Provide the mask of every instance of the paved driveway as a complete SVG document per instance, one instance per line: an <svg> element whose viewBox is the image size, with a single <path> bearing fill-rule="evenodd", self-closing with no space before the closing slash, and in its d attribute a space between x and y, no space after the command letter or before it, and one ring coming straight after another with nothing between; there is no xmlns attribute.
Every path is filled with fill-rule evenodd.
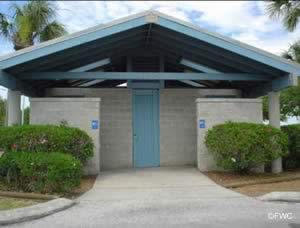
<svg viewBox="0 0 300 228"><path fill-rule="evenodd" d="M176 168L159 168L120 170L112 172L104 172L99 175L93 189L82 196L79 200L79 204L67 210L38 220L11 226L12 227L34 227L38 228L59 227L142 227L237 227L291 227L293 228L300 227L300 204L274 203L261 202L234 192L223 188L217 185L194 168L188 167ZM294 218L289 220L275 219L268 219L269 212L272 217L277 213L292 213Z"/></svg>

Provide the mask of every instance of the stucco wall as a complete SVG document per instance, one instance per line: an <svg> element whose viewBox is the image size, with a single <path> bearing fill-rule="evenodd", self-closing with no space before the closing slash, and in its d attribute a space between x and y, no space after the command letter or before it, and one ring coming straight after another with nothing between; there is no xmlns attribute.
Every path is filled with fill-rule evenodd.
<svg viewBox="0 0 300 228"><path fill-rule="evenodd" d="M195 125L196 117L196 110L195 99L199 97L203 97L212 95L217 96L240 96L239 91L235 90L230 90L190 89L162 89L160 92L160 163L162 166L169 165L197 165L197 130ZM77 88L65 89L56 88L47 91L47 96L73 96L96 97L101 97L101 147L100 158L101 170L132 167L132 160L133 156L132 149L132 98L130 89L113 89L109 88L101 89L96 89Z"/></svg>
<svg viewBox="0 0 300 228"><path fill-rule="evenodd" d="M88 162L85 168L85 172L88 174L95 174L99 173L100 169L100 128L96 129L91 129L91 120L100 120L100 98L30 98L30 124L54 124L58 125L65 120L70 126L77 127L85 131L93 139L95 146L94 151L94 155Z"/></svg>
<svg viewBox="0 0 300 228"><path fill-rule="evenodd" d="M261 99L205 99L201 98L197 99L196 98L197 116L197 163L199 171L205 171L220 170L216 165L212 155L208 152L204 142L207 130L218 124L225 123L226 121L249 122L258 123L262 123L262 103ZM199 128L199 120L205 120L205 128Z"/></svg>

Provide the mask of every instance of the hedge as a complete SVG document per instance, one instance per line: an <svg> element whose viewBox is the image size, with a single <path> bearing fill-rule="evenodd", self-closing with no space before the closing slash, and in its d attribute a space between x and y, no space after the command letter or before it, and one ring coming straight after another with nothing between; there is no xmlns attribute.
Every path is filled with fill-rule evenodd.
<svg viewBox="0 0 300 228"><path fill-rule="evenodd" d="M85 163L88 158L92 157L93 153L93 143L91 138L83 131L79 129L64 126L44 125L26 125L22 126L0 127L0 149L7 151L14 151L37 152L60 152L70 154L72 155L83 163Z"/></svg>
<svg viewBox="0 0 300 228"><path fill-rule="evenodd" d="M289 141L288 146L289 152L288 156L284 157L283 158L283 167L287 169L300 168L300 124L295 124L291 125L283 126L281 128L288 136Z"/></svg>
<svg viewBox="0 0 300 228"><path fill-rule="evenodd" d="M205 143L209 151L213 154L218 166L219 166L227 170L231 170L241 172L247 172L252 168L272 161L280 156L286 155L288 148L287 149L288 141L287 136L280 130L267 125L250 123L241 123L227 122L227 123L214 126L212 129L208 130L205 140Z"/></svg>
<svg viewBox="0 0 300 228"><path fill-rule="evenodd" d="M0 158L0 176L10 185L14 185L14 187L20 190L32 192L67 192L79 185L82 173L82 166L79 160L70 155L61 153L47 153L39 152L35 153L29 152L5 152Z"/></svg>

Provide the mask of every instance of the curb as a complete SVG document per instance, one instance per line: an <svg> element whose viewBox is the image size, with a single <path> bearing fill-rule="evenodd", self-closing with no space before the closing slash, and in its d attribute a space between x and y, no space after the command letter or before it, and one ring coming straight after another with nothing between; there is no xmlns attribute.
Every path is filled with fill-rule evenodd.
<svg viewBox="0 0 300 228"><path fill-rule="evenodd" d="M248 181L234 183L228 184L224 184L223 186L227 188L236 188L246 186L260 184L265 184L281 182L286 181L291 181L300 179L300 175L296 175L298 176L290 177L276 177L262 180L258 180Z"/></svg>
<svg viewBox="0 0 300 228"><path fill-rule="evenodd" d="M60 211L64 210L73 206L76 202L65 198L59 198L43 203L42 203L27 207L8 210L0 212L0 226L5 225L23 222L32 220L47 216Z"/></svg>
<svg viewBox="0 0 300 228"><path fill-rule="evenodd" d="M256 199L263 201L276 201L287 202L300 203L300 192L273 192L269 193L259 197L256 197Z"/></svg>
<svg viewBox="0 0 300 228"><path fill-rule="evenodd" d="M51 200L60 198L59 196L53 195L42 194L34 193L17 192L1 191L0 192L0 196L6 197L19 198L31 199L46 200Z"/></svg>

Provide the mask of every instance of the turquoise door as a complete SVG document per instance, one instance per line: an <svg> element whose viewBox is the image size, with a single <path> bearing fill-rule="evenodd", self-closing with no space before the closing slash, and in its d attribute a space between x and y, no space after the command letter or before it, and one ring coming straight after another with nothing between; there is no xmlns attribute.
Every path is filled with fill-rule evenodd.
<svg viewBox="0 0 300 228"><path fill-rule="evenodd" d="M159 140L159 95L157 89L134 89L133 92L133 159L134 167L154 167L160 165Z"/></svg>

